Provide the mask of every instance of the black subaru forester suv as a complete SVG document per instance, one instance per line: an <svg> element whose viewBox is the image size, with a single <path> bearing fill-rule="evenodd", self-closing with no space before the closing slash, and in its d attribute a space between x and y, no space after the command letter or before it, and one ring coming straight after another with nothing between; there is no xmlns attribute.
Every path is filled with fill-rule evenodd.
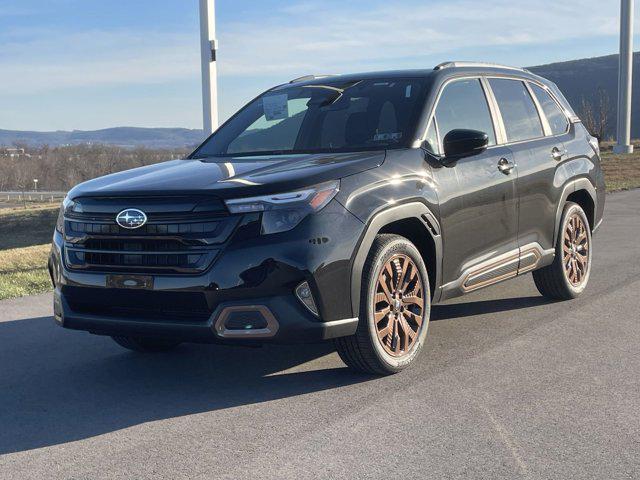
<svg viewBox="0 0 640 480"><path fill-rule="evenodd" d="M113 337L121 346L138 351L163 351L183 342L217 342L247 344L309 342L333 339L341 358L353 368L377 374L395 373L414 362L425 342L431 305L531 271L541 294L554 299L574 299L585 289L592 269L592 236L603 216L605 190L597 141L589 134L555 85L525 70L494 65L449 62L430 70L299 78L265 92L234 115L187 158L121 172L83 183L70 191L59 214L49 266L55 289L55 319L61 326Z"/></svg>

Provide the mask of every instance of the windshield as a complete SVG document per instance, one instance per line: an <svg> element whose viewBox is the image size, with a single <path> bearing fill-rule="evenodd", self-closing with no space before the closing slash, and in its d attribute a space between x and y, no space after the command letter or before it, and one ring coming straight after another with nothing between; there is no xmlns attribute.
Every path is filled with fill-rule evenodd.
<svg viewBox="0 0 640 480"><path fill-rule="evenodd" d="M238 156L378 150L408 146L412 139L417 120L424 102L426 80L419 78L395 78L331 82L303 86L288 85L271 90L249 104L208 139L190 158L198 158L214 156Z"/></svg>

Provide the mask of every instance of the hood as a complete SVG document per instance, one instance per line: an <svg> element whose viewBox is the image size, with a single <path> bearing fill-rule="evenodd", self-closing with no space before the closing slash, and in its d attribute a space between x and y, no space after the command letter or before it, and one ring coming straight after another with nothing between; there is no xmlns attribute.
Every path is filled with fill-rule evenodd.
<svg viewBox="0 0 640 480"><path fill-rule="evenodd" d="M323 154L305 154L250 157L233 157L175 160L125 171L97 178L78 185L69 192L69 198L90 197L123 197L188 195L193 194L206 195L210 194L220 198L242 197L289 191L355 174L381 165L385 157L385 151L370 152Z"/></svg>

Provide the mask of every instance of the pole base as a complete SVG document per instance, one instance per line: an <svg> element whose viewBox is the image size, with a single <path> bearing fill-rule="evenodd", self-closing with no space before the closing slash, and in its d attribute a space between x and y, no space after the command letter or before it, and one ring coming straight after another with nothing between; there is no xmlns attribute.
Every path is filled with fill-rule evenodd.
<svg viewBox="0 0 640 480"><path fill-rule="evenodd" d="M614 146L613 151L616 154L630 154L634 152L634 146L632 145L618 145Z"/></svg>

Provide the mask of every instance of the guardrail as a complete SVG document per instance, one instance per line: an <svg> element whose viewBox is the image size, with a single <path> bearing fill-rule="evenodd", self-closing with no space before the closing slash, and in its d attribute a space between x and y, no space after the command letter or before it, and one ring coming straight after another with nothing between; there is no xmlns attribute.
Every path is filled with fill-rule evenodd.
<svg viewBox="0 0 640 480"><path fill-rule="evenodd" d="M6 192L0 192L0 201L6 201L11 202L13 201L22 202L26 201L31 202L52 202L63 200L66 195L66 192L45 191L27 191L23 192L17 191L8 191Z"/></svg>

